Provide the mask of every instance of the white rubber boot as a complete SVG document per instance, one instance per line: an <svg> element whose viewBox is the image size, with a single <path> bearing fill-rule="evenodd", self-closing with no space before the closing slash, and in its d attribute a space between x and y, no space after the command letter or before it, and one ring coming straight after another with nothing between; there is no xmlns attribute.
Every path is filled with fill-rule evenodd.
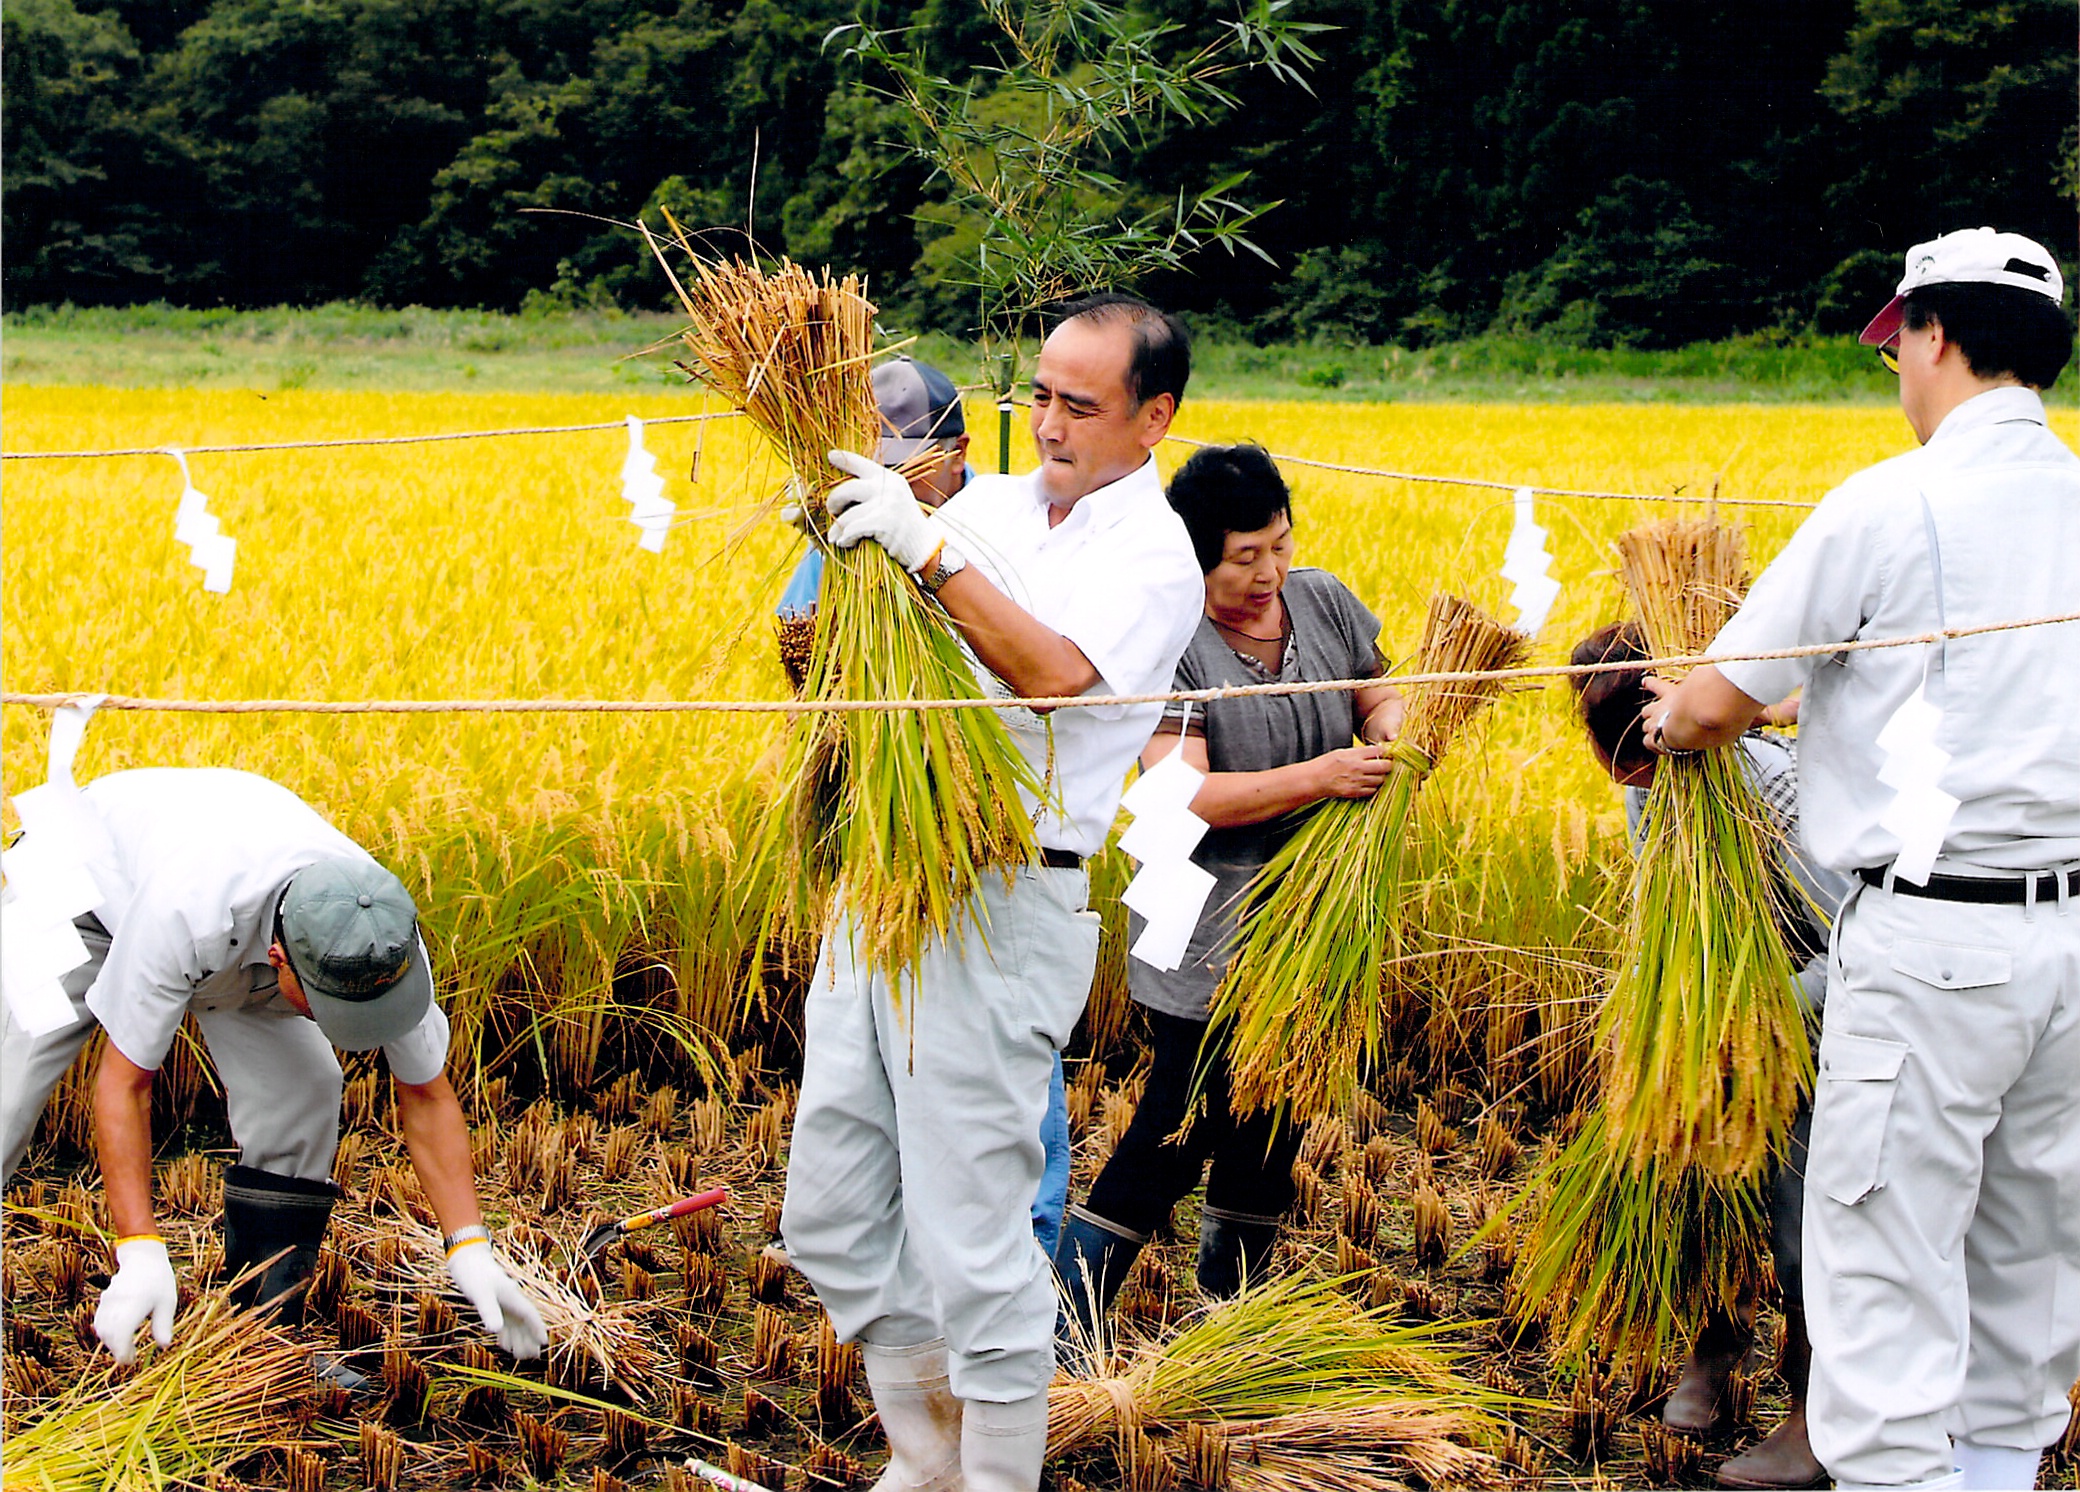
<svg viewBox="0 0 2080 1492"><path fill-rule="evenodd" d="M2035 1487L2042 1452L1983 1446L1962 1440L1954 1442L1954 1458L1962 1475L1960 1486L1973 1492L2028 1492Z"/></svg>
<svg viewBox="0 0 2080 1492"><path fill-rule="evenodd" d="M941 1339L910 1347L888 1348L861 1343L862 1359L871 1394L890 1452L889 1465L872 1492L960 1492L962 1481L963 1405L950 1391L946 1345Z"/></svg>
<svg viewBox="0 0 2080 1492"><path fill-rule="evenodd" d="M964 1492L1037 1492L1046 1449L1048 1429L1048 1404L1046 1391L1007 1404L976 1400L963 1401L960 1461Z"/></svg>

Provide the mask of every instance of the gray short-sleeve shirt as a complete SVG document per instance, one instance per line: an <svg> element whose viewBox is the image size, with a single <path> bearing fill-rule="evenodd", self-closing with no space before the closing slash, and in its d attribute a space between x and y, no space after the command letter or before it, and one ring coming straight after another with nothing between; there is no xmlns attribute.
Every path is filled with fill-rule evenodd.
<svg viewBox="0 0 2080 1492"><path fill-rule="evenodd" d="M1210 830L1192 857L1216 882L1178 969L1166 973L1130 960L1130 989L1134 999L1154 1010L1192 1020L1206 1020L1212 995L1232 956L1241 897L1249 882L1311 815L1311 807L1266 823ZM1231 698L1189 707L1193 733L1203 727L1211 771L1249 773L1284 766L1352 745L1358 726L1355 692ZM1277 678L1284 682L1378 677L1385 667L1378 646L1379 620L1336 577L1320 569L1296 568L1289 573L1283 595L1291 633ZM1273 676L1229 647L1209 620L1202 619L1177 667L1175 688L1185 690L1265 683ZM1186 706L1167 706L1163 727L1175 731ZM1139 937L1141 918L1133 916L1130 937Z"/></svg>

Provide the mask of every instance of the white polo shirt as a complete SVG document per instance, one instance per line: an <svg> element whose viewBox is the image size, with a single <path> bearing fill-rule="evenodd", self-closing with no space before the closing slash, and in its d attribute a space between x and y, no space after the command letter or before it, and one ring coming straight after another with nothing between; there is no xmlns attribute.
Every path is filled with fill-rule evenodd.
<svg viewBox="0 0 2080 1492"><path fill-rule="evenodd" d="M1101 676L1092 693L1132 695L1166 691L1204 608L1203 577L1183 522L1169 506L1152 457L1134 472L1081 498L1058 525L1049 527L1049 503L1037 475L976 477L938 511L963 555L1027 613L1076 644ZM1081 707L1053 712L1052 802L1037 819L1041 845L1091 856L1104 848L1128 771L1150 736L1163 707L1151 704ZM1021 709L1002 712L1022 750L1043 782L1049 773L1048 722ZM985 685L1001 695L1009 691L985 673Z"/></svg>
<svg viewBox="0 0 2080 1492"><path fill-rule="evenodd" d="M1924 447L1861 471L1828 495L1754 586L1709 650L1722 655L1889 636L2080 611L2080 460L2047 429L2041 400L2030 390L2012 386L1983 393L1952 410ZM1938 871L2032 870L2080 859L2080 623L1988 633L1949 642L1927 697L1943 711L1938 744L1953 757L1939 784L1962 801L1947 833ZM1804 685L1800 721L1803 833L1816 860L1841 871L1887 865L1899 851L1898 839L1877 822L1895 795L1876 775L1885 758L1875 738L1922 679L1931 649L1908 647L1718 666L1731 683L1754 699L1770 703ZM1940 610L1929 533L1932 524L1941 565Z"/></svg>
<svg viewBox="0 0 2080 1492"><path fill-rule="evenodd" d="M86 785L81 794L105 833L105 842L89 849L88 868L105 899L94 911L111 936L111 947L85 1002L118 1050L139 1067L155 1070L162 1064L186 1012L236 1009L285 1018L301 1018L280 996L268 956L276 901L290 876L321 858L374 859L286 788L259 776L235 770L158 768L113 772ZM428 1083L445 1067L449 1025L436 1003L413 1031L383 1048L394 1075L408 1083Z"/></svg>

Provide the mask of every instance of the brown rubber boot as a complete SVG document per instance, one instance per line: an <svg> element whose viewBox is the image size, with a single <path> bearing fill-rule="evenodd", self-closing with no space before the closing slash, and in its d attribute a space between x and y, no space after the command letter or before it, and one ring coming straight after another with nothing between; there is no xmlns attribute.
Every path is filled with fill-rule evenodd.
<svg viewBox="0 0 2080 1492"><path fill-rule="evenodd" d="M1706 1322L1688 1356L1680 1379L1663 1406L1662 1420L1669 1428L1694 1437L1707 1437L1723 1433L1732 1427L1731 1378L1744 1359L1752 1343L1752 1322L1714 1313Z"/></svg>
<svg viewBox="0 0 2080 1492"><path fill-rule="evenodd" d="M1717 1472L1717 1482L1726 1487L1776 1489L1826 1486L1826 1470L1815 1460L1808 1437L1805 1408L1811 1353L1803 1309L1786 1309L1786 1332L1780 1372L1790 1391L1792 1405L1784 1420L1764 1440L1723 1464Z"/></svg>

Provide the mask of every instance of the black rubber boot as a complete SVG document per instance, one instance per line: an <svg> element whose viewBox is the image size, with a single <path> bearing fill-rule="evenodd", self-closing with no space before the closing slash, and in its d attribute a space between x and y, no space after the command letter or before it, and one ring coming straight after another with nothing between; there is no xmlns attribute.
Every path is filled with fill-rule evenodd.
<svg viewBox="0 0 2080 1492"><path fill-rule="evenodd" d="M1057 1345L1067 1353L1094 1351L1102 1339L1102 1326L1117 1293L1148 1240L1146 1235L1138 1234L1076 1206L1070 1206L1064 1219L1052 1262L1066 1299L1057 1326Z"/></svg>
<svg viewBox="0 0 2080 1492"><path fill-rule="evenodd" d="M1199 1290L1214 1298L1229 1298L1241 1293L1248 1283L1264 1278L1279 1229L1279 1217L1234 1212L1202 1205L1196 1275Z"/></svg>
<svg viewBox="0 0 2080 1492"><path fill-rule="evenodd" d="M335 1183L282 1176L235 1164L226 1169L224 1188L224 1259L226 1276L235 1279L251 1270L231 1291L231 1299L240 1306L271 1305L283 1326L300 1326L305 1315L305 1294L334 1205L341 1194Z"/></svg>

